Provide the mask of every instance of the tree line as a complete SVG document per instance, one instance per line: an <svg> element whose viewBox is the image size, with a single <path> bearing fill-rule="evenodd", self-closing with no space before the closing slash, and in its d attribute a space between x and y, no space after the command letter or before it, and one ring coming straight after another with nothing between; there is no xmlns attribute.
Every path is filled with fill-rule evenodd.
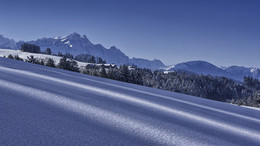
<svg viewBox="0 0 260 146"><path fill-rule="evenodd" d="M37 53L48 54L46 55L51 55L52 53L50 48L47 48L45 52L41 52L41 50L39 46L34 44L33 44L26 43L22 44L19 50L23 52Z"/></svg>
<svg viewBox="0 0 260 146"><path fill-rule="evenodd" d="M48 48L43 52L41 52L41 50L39 46L34 44L25 43L21 45L20 50L21 51L23 52L38 53L44 54L57 56L69 58L67 59L74 59L78 61L84 62L91 63L106 64L106 61L99 57L97 57L87 54L80 54L74 57L73 55L69 53L63 54L60 52L57 53L59 54L52 54L52 52L50 48Z"/></svg>

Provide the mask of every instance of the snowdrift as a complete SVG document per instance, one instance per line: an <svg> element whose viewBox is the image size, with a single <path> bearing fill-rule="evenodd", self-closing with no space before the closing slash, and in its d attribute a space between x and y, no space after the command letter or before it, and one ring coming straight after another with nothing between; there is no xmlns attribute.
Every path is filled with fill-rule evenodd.
<svg viewBox="0 0 260 146"><path fill-rule="evenodd" d="M219 102L181 94L110 80L57 69L4 58L0 58L0 145L198 145L260 145L260 111Z"/></svg>

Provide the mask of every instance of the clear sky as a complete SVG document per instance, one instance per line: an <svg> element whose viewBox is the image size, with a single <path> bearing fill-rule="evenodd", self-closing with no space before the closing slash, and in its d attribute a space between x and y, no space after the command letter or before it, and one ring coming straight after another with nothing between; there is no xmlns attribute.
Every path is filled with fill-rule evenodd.
<svg viewBox="0 0 260 146"><path fill-rule="evenodd" d="M208 61L216 65L238 65L260 67L260 0L0 0L0 33L7 37L17 40L34 40L38 38L46 37L63 36L75 32L86 35L93 43L99 43L107 47L115 45L127 55L131 57L139 57L149 59L160 59L167 65L174 64L186 61L199 60L203 60Z"/></svg>

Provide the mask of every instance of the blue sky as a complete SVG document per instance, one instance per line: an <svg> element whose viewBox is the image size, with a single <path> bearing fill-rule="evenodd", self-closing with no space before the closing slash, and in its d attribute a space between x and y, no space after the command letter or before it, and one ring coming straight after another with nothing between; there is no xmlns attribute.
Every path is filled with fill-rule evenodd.
<svg viewBox="0 0 260 146"><path fill-rule="evenodd" d="M161 59L166 65L175 64L181 62L195 60L203 60L208 61L216 65L225 65L223 66L236 65L251 66L260 67L260 0L70 0L0 0L0 33L7 37L17 40L32 40L44 37L63 36L75 32L86 35L93 43L100 43L107 47L115 45L127 55L131 57L139 57L149 59Z"/></svg>

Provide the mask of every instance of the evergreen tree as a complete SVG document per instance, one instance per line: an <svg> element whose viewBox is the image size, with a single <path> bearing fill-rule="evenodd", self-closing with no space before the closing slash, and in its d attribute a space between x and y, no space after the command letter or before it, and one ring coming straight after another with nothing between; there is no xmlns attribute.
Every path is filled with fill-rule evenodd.
<svg viewBox="0 0 260 146"><path fill-rule="evenodd" d="M67 53L64 55L66 58L73 59L73 55L69 53Z"/></svg>
<svg viewBox="0 0 260 146"><path fill-rule="evenodd" d="M101 68L100 76L104 78L107 78L107 75L104 65L102 65Z"/></svg>
<svg viewBox="0 0 260 146"><path fill-rule="evenodd" d="M53 54L52 53L50 48L47 48L46 50L46 54L49 55Z"/></svg>
<svg viewBox="0 0 260 146"><path fill-rule="evenodd" d="M79 70L77 62L75 60L71 59L72 60L68 60L69 68L70 71L79 72Z"/></svg>
<svg viewBox="0 0 260 146"><path fill-rule="evenodd" d="M23 59L18 56L20 55L16 55L15 54L14 59L17 60L23 61Z"/></svg>
<svg viewBox="0 0 260 146"><path fill-rule="evenodd" d="M93 56L92 55L89 61L89 63L96 63L95 57Z"/></svg>
<svg viewBox="0 0 260 146"><path fill-rule="evenodd" d="M43 59L40 59L40 65L45 65L45 64Z"/></svg>
<svg viewBox="0 0 260 146"><path fill-rule="evenodd" d="M260 82L256 79L252 78L254 77L248 76L246 77L244 77L244 83L246 86L255 90L260 90Z"/></svg>
<svg viewBox="0 0 260 146"><path fill-rule="evenodd" d="M68 70L67 58L65 56L61 58L59 62L57 67L61 69Z"/></svg>
<svg viewBox="0 0 260 146"><path fill-rule="evenodd" d="M97 63L100 64L105 64L107 62L101 59L103 58L98 57L97 58Z"/></svg>
<svg viewBox="0 0 260 146"><path fill-rule="evenodd" d="M46 64L46 66L53 67L55 67L55 64L53 59L52 58L48 58Z"/></svg>
<svg viewBox="0 0 260 146"><path fill-rule="evenodd" d="M78 72L79 70L77 62L74 60L67 60L67 59L65 56L61 58L59 63L58 64L58 68L62 69L67 70Z"/></svg>
<svg viewBox="0 0 260 146"><path fill-rule="evenodd" d="M35 59L33 55L30 55L30 57L27 56L27 58L26 62L32 63L36 63L36 61L37 63L36 58Z"/></svg>
<svg viewBox="0 0 260 146"><path fill-rule="evenodd" d="M128 69L128 66L124 64L125 65L121 66L120 71L121 69L121 81L127 82L131 82L130 79L130 73Z"/></svg>
<svg viewBox="0 0 260 146"><path fill-rule="evenodd" d="M7 57L7 58L12 59L14 59L13 55L11 54L10 53Z"/></svg>
<svg viewBox="0 0 260 146"><path fill-rule="evenodd" d="M110 66L108 70L107 77L110 79L115 79L115 69L114 69Z"/></svg>
<svg viewBox="0 0 260 146"><path fill-rule="evenodd" d="M62 57L64 55L59 51L57 55Z"/></svg>

